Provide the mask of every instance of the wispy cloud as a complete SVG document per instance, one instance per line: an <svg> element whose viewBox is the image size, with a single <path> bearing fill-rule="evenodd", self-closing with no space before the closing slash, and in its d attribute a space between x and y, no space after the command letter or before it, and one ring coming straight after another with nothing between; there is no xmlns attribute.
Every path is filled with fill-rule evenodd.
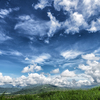
<svg viewBox="0 0 100 100"><path fill-rule="evenodd" d="M21 8L17 7L15 8L4 9L0 9L0 17L3 18L7 16L9 14L14 11L17 11Z"/></svg>
<svg viewBox="0 0 100 100"><path fill-rule="evenodd" d="M37 63L42 63L47 60L51 57L49 54L44 53L42 54L38 57L36 57L33 61L32 59L33 64L34 62Z"/></svg>
<svg viewBox="0 0 100 100"><path fill-rule="evenodd" d="M3 31L0 31L0 43L4 42L4 41L12 39L12 38L4 34Z"/></svg>
<svg viewBox="0 0 100 100"><path fill-rule="evenodd" d="M19 31L17 32L23 33L24 30L24 34L33 35L34 36L38 36L42 37L46 35L49 37L52 37L54 34L59 28L61 24L60 25L59 21L57 21L55 17L50 13L52 12L47 12L47 14L50 19L50 21L44 21L37 19L32 18L28 15L19 16L18 20L19 18L19 23L16 24L14 29L17 30ZM46 43L49 43L49 39L47 39L43 41Z"/></svg>
<svg viewBox="0 0 100 100"><path fill-rule="evenodd" d="M70 59L68 60L73 59L74 59L78 56L82 54L82 52L81 52L70 50L62 52L61 51L61 56L62 56L66 59Z"/></svg>
<svg viewBox="0 0 100 100"><path fill-rule="evenodd" d="M34 7L35 9L39 9L37 8L43 9L47 6L51 6L51 4L53 0L39 0L39 4L38 2Z"/></svg>
<svg viewBox="0 0 100 100"><path fill-rule="evenodd" d="M2 50L0 51L2 56L3 53L3 55L7 55L18 56L23 56L23 54L22 53L15 50L5 51Z"/></svg>
<svg viewBox="0 0 100 100"><path fill-rule="evenodd" d="M21 20L15 25L14 29L17 30L18 30L18 32L22 33L20 34L26 34L36 36L42 36L46 35L46 34L49 29L49 23L44 21L38 20L36 20L32 18L28 15L23 15L25 16L19 16L19 20ZM24 19L24 23L23 21ZM23 32L24 30L24 33Z"/></svg>

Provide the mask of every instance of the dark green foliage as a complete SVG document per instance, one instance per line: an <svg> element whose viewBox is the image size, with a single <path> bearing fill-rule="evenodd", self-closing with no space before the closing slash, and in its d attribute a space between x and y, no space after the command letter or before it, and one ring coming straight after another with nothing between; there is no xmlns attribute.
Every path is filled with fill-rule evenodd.
<svg viewBox="0 0 100 100"><path fill-rule="evenodd" d="M23 95L25 94L21 95L14 95L10 96L12 95L8 96L4 96L4 92L0 97L0 100L100 100L100 87L95 87L97 88L88 89L90 90L73 90L59 91L53 91L37 94L31 94Z"/></svg>

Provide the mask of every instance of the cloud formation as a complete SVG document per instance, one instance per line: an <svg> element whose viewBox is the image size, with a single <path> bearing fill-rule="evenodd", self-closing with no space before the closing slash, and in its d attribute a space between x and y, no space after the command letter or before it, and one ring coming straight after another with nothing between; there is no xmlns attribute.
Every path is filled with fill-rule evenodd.
<svg viewBox="0 0 100 100"><path fill-rule="evenodd" d="M77 75L72 71L69 71L68 69L64 71L61 73L62 78L63 77L73 77Z"/></svg>
<svg viewBox="0 0 100 100"><path fill-rule="evenodd" d="M66 59L70 59L68 60L73 59L74 59L78 56L82 54L82 52L75 51L71 50L67 51L61 52L61 56L62 56Z"/></svg>
<svg viewBox="0 0 100 100"><path fill-rule="evenodd" d="M19 56L23 56L23 54L22 53L15 50L3 51L1 49L0 53L1 51L1 55L6 55Z"/></svg>
<svg viewBox="0 0 100 100"><path fill-rule="evenodd" d="M54 5L55 10L59 11L63 9L63 12L66 16L66 21L61 23L60 22L61 26L60 25L59 29L63 28L65 29L65 33L69 34L70 33L72 34L79 33L80 30L86 30L90 32L93 32L100 31L99 28L100 22L99 20L100 18L97 17L100 15L98 15L100 11L99 12L100 3L99 5L99 0L80 0L82 1L76 0L66 0L68 1L64 0L52 0L50 3L49 0L45 1L46 0L40 0L39 3L34 6L36 10L37 9L39 8L41 9L46 8L44 7L50 6L52 1L54 2L53 7ZM69 18L67 18L67 15L69 15ZM95 18L97 18L96 20L95 22Z"/></svg>
<svg viewBox="0 0 100 100"><path fill-rule="evenodd" d="M15 11L17 11L21 8L17 7L15 8L4 9L0 9L0 17L3 18L7 16L12 12Z"/></svg>
<svg viewBox="0 0 100 100"><path fill-rule="evenodd" d="M87 61L86 63L87 65L82 64L78 66L80 67L77 68L81 68L80 69L85 71L85 73L83 73L91 77L92 78L92 82L93 84L98 83L100 83L100 73L99 75L100 71L100 62L99 62L95 60L99 60L98 56L96 59L95 55L91 54L87 54L85 57ZM90 58L90 56L91 56L91 57ZM91 62L91 60L92 60L92 61Z"/></svg>
<svg viewBox="0 0 100 100"><path fill-rule="evenodd" d="M42 63L49 59L51 56L52 55L44 53L42 54L37 57L36 56L34 60L32 60L32 63Z"/></svg>
<svg viewBox="0 0 100 100"><path fill-rule="evenodd" d="M35 70L37 72L42 70L41 66L39 66L35 64L31 65L30 65L24 68L23 67L22 73L34 72Z"/></svg>
<svg viewBox="0 0 100 100"><path fill-rule="evenodd" d="M92 53L90 54L82 55L82 58L88 60L99 60L100 58L98 57L94 57L96 56Z"/></svg>
<svg viewBox="0 0 100 100"><path fill-rule="evenodd" d="M51 4L53 0L39 0L39 4L38 2L34 7L36 9L40 8L41 10L45 8L47 6L51 6Z"/></svg>
<svg viewBox="0 0 100 100"><path fill-rule="evenodd" d="M13 82L13 79L9 76L3 76L1 72L0 75L0 85L2 85L9 84Z"/></svg>
<svg viewBox="0 0 100 100"><path fill-rule="evenodd" d="M60 72L59 68L53 70L49 73L57 74L60 73Z"/></svg>
<svg viewBox="0 0 100 100"><path fill-rule="evenodd" d="M19 19L23 20L21 21L20 21L15 25L14 29L17 30L18 30L18 32L22 34L22 33L25 34L30 35L33 36L31 35L36 36L42 36L46 35L46 31L49 30L48 24L50 23L44 21L38 20L40 21L32 19L30 16L26 15L27 16L19 16ZM22 21L24 20L24 22Z"/></svg>
<svg viewBox="0 0 100 100"><path fill-rule="evenodd" d="M42 74L34 73L27 74L29 75L27 77L23 75L22 76L15 79L8 76L3 76L1 72L0 74L0 82L1 80L0 85L4 85L9 84L15 86L24 86L38 84L49 84L58 86L63 87L78 87L87 85L91 85L91 83L87 80L81 80L77 81L74 79L73 81L73 79L69 81L66 77L68 76L64 77L59 76L55 76L51 77L53 76L49 76L47 77ZM70 76L72 73L73 72L70 72ZM70 77L72 77L71 75Z"/></svg>

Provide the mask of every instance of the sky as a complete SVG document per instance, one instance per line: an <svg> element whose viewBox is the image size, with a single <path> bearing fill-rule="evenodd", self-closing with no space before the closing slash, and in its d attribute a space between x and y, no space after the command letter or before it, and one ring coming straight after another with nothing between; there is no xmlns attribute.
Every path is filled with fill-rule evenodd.
<svg viewBox="0 0 100 100"><path fill-rule="evenodd" d="M50 84L62 87L82 87L86 86L87 87L96 85L100 85L100 27L100 0L0 0L0 86L10 85L15 86L24 86L38 84Z"/></svg>

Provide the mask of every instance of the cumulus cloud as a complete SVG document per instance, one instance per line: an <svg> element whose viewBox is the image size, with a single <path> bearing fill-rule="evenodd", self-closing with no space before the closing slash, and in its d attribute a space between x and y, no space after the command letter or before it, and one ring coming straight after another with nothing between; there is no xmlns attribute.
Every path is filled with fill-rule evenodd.
<svg viewBox="0 0 100 100"><path fill-rule="evenodd" d="M94 57L96 56L92 53L90 54L82 55L82 58L88 60L99 60L100 58L98 57Z"/></svg>
<svg viewBox="0 0 100 100"><path fill-rule="evenodd" d="M1 72L0 75L0 85L2 85L9 84L13 82L13 79L9 76L3 76Z"/></svg>
<svg viewBox="0 0 100 100"><path fill-rule="evenodd" d="M95 32L99 30L99 24L100 26L99 22L99 18L95 23L94 19L95 20L94 18L93 21L92 20L90 27L88 23L88 22L90 19L90 17L94 17L92 16L98 17L99 11L100 13L99 9L100 3L99 5L99 0L87 0L89 1L85 0L81 1L77 0L71 1L73 0L66 0L68 1L64 0L54 0L54 6L56 10L60 11L62 9L65 11L69 12L70 16L69 19L66 20L65 24L66 28L67 28L65 32L68 33L70 32L75 33L80 31L78 30L85 29L91 32ZM71 31L72 30L74 31Z"/></svg>
<svg viewBox="0 0 100 100"><path fill-rule="evenodd" d="M63 77L73 77L77 75L73 72L75 71L69 71L68 69L64 71L61 73L62 78Z"/></svg>
<svg viewBox="0 0 100 100"><path fill-rule="evenodd" d="M63 27L66 28L65 33L69 34L70 33L75 34L76 32L79 33L80 29L82 29L87 28L88 24L86 23L84 18L83 15L78 13L79 12L75 12L71 14L71 17L64 22Z"/></svg>
<svg viewBox="0 0 100 100"><path fill-rule="evenodd" d="M88 75L93 78L92 84L93 83L98 83L96 84L100 83L100 73L99 75L100 71L100 62L94 60L99 60L97 59L93 60L92 58L92 62L90 58L90 61L88 58L86 63L87 65L82 64L78 66L80 67L77 68L81 68L79 69L84 70L86 75Z"/></svg>
<svg viewBox="0 0 100 100"><path fill-rule="evenodd" d="M82 54L81 52L70 50L71 51L67 51L61 52L61 56L62 56L66 59L70 59L68 60L73 59Z"/></svg>
<svg viewBox="0 0 100 100"><path fill-rule="evenodd" d="M49 73L57 74L60 73L60 72L59 68L53 70Z"/></svg>
<svg viewBox="0 0 100 100"><path fill-rule="evenodd" d="M95 22L94 19L91 23L90 28L86 30L89 30L87 31L93 32L100 31L100 27L99 29L100 23L100 18L98 18Z"/></svg>
<svg viewBox="0 0 100 100"><path fill-rule="evenodd" d="M35 9L39 9L38 8L42 9L48 6L51 6L51 3L52 1L53 1L54 4L53 5L55 9L55 10L60 11L62 9L63 9L63 13L66 15L67 14L69 14L69 18L66 17L66 21L61 23L61 27L60 25L59 28L63 28L65 29L65 33L70 34L68 33L76 34L74 33L79 33L79 31L84 29L90 32L93 32L100 31L99 27L100 23L100 18L98 18L98 16L100 12L99 7L100 7L99 0L80 0L82 1L76 0L67 0L67 1L65 0L51 0L51 2L50 1L48 0L39 0L39 3L34 6ZM97 18L95 22L95 20L96 16ZM90 25L89 23L90 20ZM68 13L65 13L66 12Z"/></svg>
<svg viewBox="0 0 100 100"><path fill-rule="evenodd" d="M46 77L45 75L36 73L32 73L28 74L28 75L27 77L23 75L20 77L16 78L12 78L9 76L3 76L1 72L0 75L0 85L3 85L10 84L14 86L24 86L38 84L50 84L62 87L79 87L87 85L85 86L90 85L91 85L91 82L87 79L83 79L83 80L81 79L77 81L76 79L75 81L74 73L70 71L71 72L67 71L67 75L69 72L70 78L71 77L73 78L69 80L68 79L69 76L65 77L62 77L58 75L59 76L50 76L50 75ZM84 75L84 77L87 77L92 80L90 76L88 75Z"/></svg>
<svg viewBox="0 0 100 100"><path fill-rule="evenodd" d="M35 64L31 65L30 65L26 67L22 70L22 73L34 72L35 70L37 72L42 70L41 66L39 66Z"/></svg>

